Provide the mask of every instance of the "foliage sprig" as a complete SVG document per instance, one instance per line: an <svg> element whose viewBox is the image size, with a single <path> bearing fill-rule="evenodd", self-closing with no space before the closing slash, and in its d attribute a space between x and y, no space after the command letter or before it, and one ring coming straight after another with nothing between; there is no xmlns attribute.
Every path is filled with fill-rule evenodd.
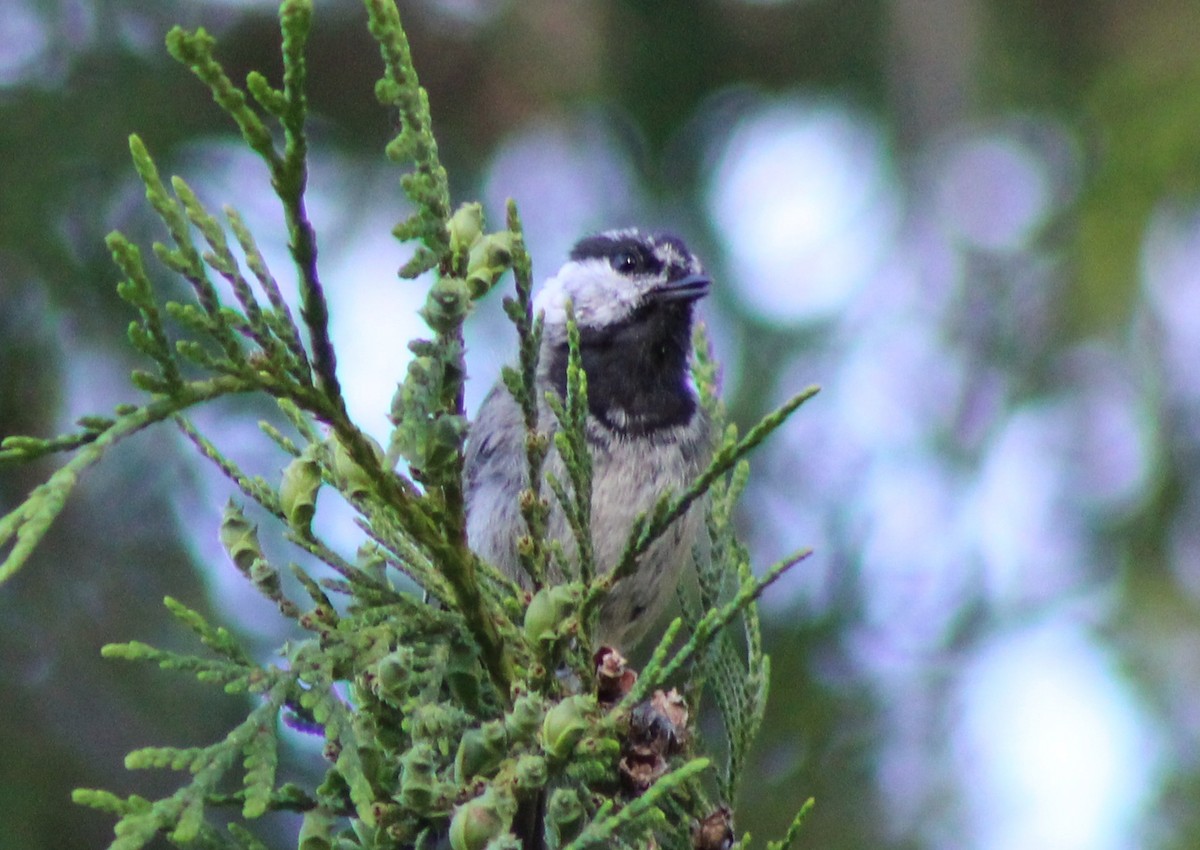
<svg viewBox="0 0 1200 850"><path fill-rule="evenodd" d="M417 245L401 277L434 272L421 313L431 337L411 342L413 357L393 399L386 451L350 420L339 384L314 230L307 216L306 48L312 25L312 0L283 0L279 8L284 73L278 89L256 71L239 88L217 60L215 40L203 30L171 30L167 49L201 81L263 162L279 202L301 304L298 321L241 216L228 206L215 215L182 178L164 179L142 140L130 137L132 162L171 241L151 246L158 263L190 285L188 302L163 301L138 246L118 232L107 243L122 277L117 291L136 313L127 336L152 367L131 376L144 399L79 421L79 431L53 438L8 437L0 445L0 462L23 462L58 452L72 453L66 463L0 522L0 582L27 562L84 473L119 441L168 418L241 494L226 506L218 535L233 566L301 632L266 664L244 648L235 634L171 598L164 604L207 648L200 655L166 651L138 642L109 645L103 655L188 673L254 704L223 740L201 747L142 747L126 758L128 769L173 769L190 775L178 791L159 801L80 789L76 801L117 815L114 849L135 850L161 835L180 847L264 848L242 824L219 829L210 815L229 807L251 822L272 810L303 813L298 842L302 848L515 848L694 847L687 819L722 824L762 717L769 675L754 599L807 553L786 558L757 577L732 530L732 508L747 479L744 457L817 391L810 387L740 437L728 427L709 467L685 491L667 494L636 522L616 570L598 575L591 549L591 461L587 441L587 380L573 316L569 319L566 397L541 397L537 378L544 323L533 311L532 270L515 204L509 204L504 230L487 232L480 204L452 205L428 110L394 0L364 0L384 68L375 95L399 114L400 130L386 154L407 168L400 182L413 211L395 233ZM475 305L511 269L516 293L503 303L520 339L518 363L501 378L525 420L529 485L518 505L528 528L516 547L534 594L474 554L467 546L462 473L469 424L463 404L466 363L462 324ZM699 599L686 602L638 678L620 657L593 658L590 631L599 604L670 524L706 499L708 555L696 558ZM248 475L188 418L188 408L247 392L274 398L279 412L260 427L284 458L278 482ZM323 737L321 781L309 789L277 781L286 726ZM313 529L322 504L336 497L352 507L363 539L354 555L339 552ZM704 754L686 704L698 705L702 688L712 692L726 738L723 759ZM714 366L700 331L695 375L708 415L723 430ZM307 555L306 565L277 563L264 552L258 518ZM552 505L543 488L556 499L573 533L574 553L547 535ZM552 451L562 463L563 480L546 474ZM786 835L775 850L791 845L800 817ZM618 692L601 692L602 672Z"/></svg>

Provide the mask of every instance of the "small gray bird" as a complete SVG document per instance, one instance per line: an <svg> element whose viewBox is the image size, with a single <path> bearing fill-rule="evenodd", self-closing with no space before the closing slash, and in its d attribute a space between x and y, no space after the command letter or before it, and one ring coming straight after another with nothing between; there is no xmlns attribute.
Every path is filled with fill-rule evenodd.
<svg viewBox="0 0 1200 850"><path fill-rule="evenodd" d="M587 377L589 414L586 435L593 459L592 540L597 571L610 571L620 557L635 518L650 509L665 491L681 492L707 465L712 451L711 425L697 398L689 367L694 302L706 294L711 284L697 259L676 236L644 234L636 230L613 230L578 241L567 263L542 287L533 306L546 317L538 370L538 387L565 395L568 352L565 304L571 299L580 333L582 362ZM518 506L518 495L527 485L524 421L519 406L501 382L486 397L470 432L465 463L467 534L471 549L528 588L530 582L518 562L515 540L527 531ZM638 643L668 603L703 521L703 507L696 503L642 555L634 573L616 584L600 610L598 638L602 644L628 650ZM553 505L548 530L568 554L575 552L572 533L557 503ZM558 423L543 400L539 415L539 430L552 433ZM561 460L552 449L545 467L562 481L568 480Z"/></svg>

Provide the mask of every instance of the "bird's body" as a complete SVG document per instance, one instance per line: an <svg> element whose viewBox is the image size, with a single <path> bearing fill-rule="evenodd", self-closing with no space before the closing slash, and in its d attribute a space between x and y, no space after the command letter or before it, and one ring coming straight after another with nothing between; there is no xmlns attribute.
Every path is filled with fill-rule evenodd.
<svg viewBox="0 0 1200 850"><path fill-rule="evenodd" d="M559 273L545 284L535 305L546 317L538 374L539 387L565 393L567 354L565 301L572 300L580 332L582 361L588 380L588 417L586 435L593 462L592 535L594 561L599 572L611 570L623 552L632 524L639 514L649 511L664 493L682 491L709 462L712 440L709 420L697 401L689 370L693 304L709 287L698 263L677 238L645 235L635 231L610 231L581 241ZM519 406L501 383L489 393L471 429L465 468L468 538L473 550L528 587L516 553L516 539L526 531L517 498L527 485L524 421ZM682 568L689 558L702 521L702 508L696 504L641 556L634 573L616 584L600 610L599 642L627 649L637 643L671 599ZM572 533L560 508L552 504L548 533L574 553ZM539 430L552 434L558 424L545 402L540 403ZM568 479L561 460L552 449L545 468L563 482Z"/></svg>

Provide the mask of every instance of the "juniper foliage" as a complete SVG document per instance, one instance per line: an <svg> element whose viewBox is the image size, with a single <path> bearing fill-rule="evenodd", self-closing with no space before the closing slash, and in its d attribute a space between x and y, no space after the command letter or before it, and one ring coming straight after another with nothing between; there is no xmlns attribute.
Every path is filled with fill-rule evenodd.
<svg viewBox="0 0 1200 850"><path fill-rule="evenodd" d="M52 438L7 437L0 446L0 462L14 463L63 452L69 459L0 523L0 581L17 571L48 532L81 475L120 440L170 419L241 493L226 506L219 537L234 567L309 636L282 646L278 663L261 663L231 633L170 598L166 607L206 647L204 654L182 655L135 642L106 646L105 657L150 662L250 697L250 713L223 740L202 748L148 747L128 754L127 769L168 768L187 774L178 792L159 801L79 789L75 801L116 815L114 850L137 850L160 834L179 847L265 848L242 823L214 826L222 809L250 822L274 810L301 813L300 848L547 848L707 846L703 824L733 800L764 710L770 669L761 644L755 598L806 553L784 559L757 578L732 530L731 511L747 479L745 456L817 390L805 389L741 438L725 421L716 393L716 369L700 330L696 374L703 402L724 433L711 465L687 491L667 494L635 526L616 570L597 576L590 559L590 459L583 436L587 388L573 323L567 395L549 399L559 424L553 437L538 431L535 378L542 323L531 309L532 272L515 206L510 204L504 229L487 232L478 203L451 209L447 179L394 0L364 0L384 69L375 94L400 116L400 130L385 152L405 168L400 183L415 212L394 230L416 248L401 277L435 272L421 314L432 334L409 344L414 355L393 399L389 447L378 446L349 418L339 385L314 230L305 213L307 170L305 48L312 24L312 0L282 0L280 14L284 72L282 89L252 71L241 88L226 75L207 32L173 29L166 39L169 52L203 82L268 169L287 231L301 308L298 322L238 212L227 207L217 216L180 177L164 180L139 137L129 139L133 163L170 240L150 246L156 260L191 285L190 302L161 301L140 248L116 231L106 241L122 277L117 292L136 312L127 336L151 366L131 376L143 400L79 420L79 431ZM519 505L530 531L520 542L521 561L537 591L531 597L466 546L462 485L465 355L461 325L474 304L512 270L516 291L503 304L519 335L519 359L502 377L524 412L531 486ZM598 701L591 630L599 603L673 520L707 494L709 540L696 560L699 591L663 636L640 676L615 702ZM709 749L687 728L648 787L631 789L620 777L633 715L652 692L679 687L693 704L710 692L723 726L725 744ZM273 397L281 418L260 425L288 461L278 483L247 475L187 418L189 408L244 392ZM281 720L324 736L324 780L309 789L278 781ZM353 505L365 542L354 555L340 554L314 534L311 524L321 494ZM245 504L265 510L282 536L329 567L336 576L319 579L294 564L284 570L265 556ZM545 533L551 495L561 503L576 536L580 565L573 571ZM564 457L569 481L543 480L542 465L552 447ZM789 847L805 810L775 848ZM547 585L554 562L570 581ZM234 303L221 301L217 278L228 284Z"/></svg>

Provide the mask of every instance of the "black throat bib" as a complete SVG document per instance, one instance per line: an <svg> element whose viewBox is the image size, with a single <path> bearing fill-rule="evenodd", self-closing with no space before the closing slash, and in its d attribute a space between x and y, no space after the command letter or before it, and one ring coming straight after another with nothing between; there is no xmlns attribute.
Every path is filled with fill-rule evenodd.
<svg viewBox="0 0 1200 850"><path fill-rule="evenodd" d="M685 424L696 412L696 400L688 384L688 359L692 322L692 304L687 302L665 302L646 305L622 322L603 328L580 327L582 365L587 376L589 412L612 431L635 436L646 436L659 430ZM550 376L558 392L565 397L568 348L564 342L551 353Z"/></svg>

